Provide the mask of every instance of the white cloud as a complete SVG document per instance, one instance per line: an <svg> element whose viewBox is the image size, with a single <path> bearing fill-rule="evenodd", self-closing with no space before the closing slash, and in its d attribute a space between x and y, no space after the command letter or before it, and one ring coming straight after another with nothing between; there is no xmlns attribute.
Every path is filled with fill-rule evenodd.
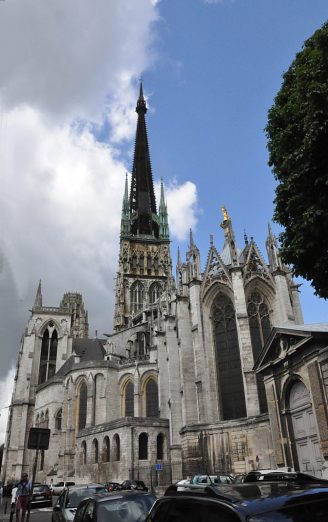
<svg viewBox="0 0 328 522"><path fill-rule="evenodd" d="M6 294L12 294L11 302L2 296L3 306L12 322L18 317L14 334L5 335L0 330L0 378L5 374L18 352L19 333L23 331L38 281L42 278L44 305L58 306L65 290L81 292L89 312L90 336L97 328L99 336L111 330L120 220L126 165L120 158L121 144L134 135L136 118L134 109L136 98L135 82L143 70L152 65L154 58L154 24L159 18L157 2L153 0L94 0L88 3L77 0L11 0L0 4L0 47L7 51L0 53L0 217L1 227L0 246L8 262L7 270L13 277ZM171 235L184 239L190 226L194 226L197 197L195 184L188 182L181 186L176 182L166 187ZM97 140L93 131L101 132L105 127L108 135L106 144ZM4 284L5 277L0 267L0 286ZM8 375L0 386L8 386Z"/></svg>
<svg viewBox="0 0 328 522"><path fill-rule="evenodd" d="M138 77L141 71L148 67L152 59L152 38L154 23L158 18L158 11L155 4L148 0L139 0L135 3L128 0L94 0L90 2L59 0L11 0L0 4L0 46L5 52L0 53L0 68L1 72L0 97L5 108L10 108L25 104L35 107L57 120L79 118L102 121L105 99L114 93L119 93L127 98L131 92L129 88L132 78Z"/></svg>
<svg viewBox="0 0 328 522"><path fill-rule="evenodd" d="M172 181L165 189L165 195L167 200L169 219L170 234L180 240L186 239L190 229L194 229L197 222L197 188L195 184L189 181L186 182L179 186L176 181Z"/></svg>
<svg viewBox="0 0 328 522"><path fill-rule="evenodd" d="M11 368L6 377L4 381L0 381L0 444L2 444L5 440L6 427L8 416L9 411L7 407L10 403L13 389L15 370L14 368Z"/></svg>

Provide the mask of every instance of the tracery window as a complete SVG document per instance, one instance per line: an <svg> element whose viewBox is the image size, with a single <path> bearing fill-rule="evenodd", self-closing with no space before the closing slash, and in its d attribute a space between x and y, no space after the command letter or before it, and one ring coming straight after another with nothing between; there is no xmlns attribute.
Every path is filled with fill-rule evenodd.
<svg viewBox="0 0 328 522"><path fill-rule="evenodd" d="M156 447L157 445L157 453L156 451L157 456L157 460L163 460L164 458L164 435L160 433L161 434L158 434L156 442L157 442Z"/></svg>
<svg viewBox="0 0 328 522"><path fill-rule="evenodd" d="M110 443L109 438L110 437L106 436L103 441L102 456L103 463L104 462L109 462L110 460Z"/></svg>
<svg viewBox="0 0 328 522"><path fill-rule="evenodd" d="M139 436L139 460L147 460L148 458L148 437L147 433L141 433Z"/></svg>
<svg viewBox="0 0 328 522"><path fill-rule="evenodd" d="M255 362L261 352L266 340L270 333L271 327L268 307L263 297L259 292L256 291L251 293L247 301L247 309L249 320L253 357ZM263 376L258 374L256 377L259 398L260 412L264 413L268 411L267 402L264 383Z"/></svg>
<svg viewBox="0 0 328 522"><path fill-rule="evenodd" d="M144 292L144 288L142 283L139 281L137 281L132 285L131 290L131 309L133 313L137 313L141 311L143 307Z"/></svg>
<svg viewBox="0 0 328 522"><path fill-rule="evenodd" d="M79 408L78 429L80 430L86 427L87 406L87 386L85 382L82 382L82 383L79 390Z"/></svg>
<svg viewBox="0 0 328 522"><path fill-rule="evenodd" d="M158 387L157 382L153 379L152 378L148 380L148 381L145 388L146 402L146 417L159 417L159 413L158 392Z"/></svg>
<svg viewBox="0 0 328 522"><path fill-rule="evenodd" d="M62 409L60 409L57 413L55 417L55 429L59 431L62 429Z"/></svg>
<svg viewBox="0 0 328 522"><path fill-rule="evenodd" d="M220 292L213 303L212 312L212 317L215 343L216 363L219 395L223 420L235 419L246 416L246 408L240 354L234 307L230 298L226 295Z"/></svg>
<svg viewBox="0 0 328 522"><path fill-rule="evenodd" d="M150 286L149 295L149 303L152 304L156 303L159 299L162 292L162 288L160 284L157 281Z"/></svg>
<svg viewBox="0 0 328 522"><path fill-rule="evenodd" d="M133 384L130 380L125 387L125 416L128 417L133 417L134 415L134 386Z"/></svg>
<svg viewBox="0 0 328 522"><path fill-rule="evenodd" d="M54 323L51 321L48 328L45 331L42 338L41 349L40 361L39 372L39 385L51 378L55 374L56 368L57 349L58 341L58 336L57 331L54 327Z"/></svg>

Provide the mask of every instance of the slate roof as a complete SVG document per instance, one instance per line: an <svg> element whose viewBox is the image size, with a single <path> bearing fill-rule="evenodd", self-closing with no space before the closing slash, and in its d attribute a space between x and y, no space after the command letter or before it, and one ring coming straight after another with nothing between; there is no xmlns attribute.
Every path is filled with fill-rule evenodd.
<svg viewBox="0 0 328 522"><path fill-rule="evenodd" d="M103 339L94 339L80 338L73 340L73 353L61 367L56 374L56 376L63 376L67 374L73 367L74 363L74 351L81 358L79 362L96 361L104 360L105 350L104 346L107 340Z"/></svg>

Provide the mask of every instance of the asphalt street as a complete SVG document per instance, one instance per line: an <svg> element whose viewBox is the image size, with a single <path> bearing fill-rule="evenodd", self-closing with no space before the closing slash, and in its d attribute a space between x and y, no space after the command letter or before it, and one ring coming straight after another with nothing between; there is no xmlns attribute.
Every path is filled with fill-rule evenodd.
<svg viewBox="0 0 328 522"><path fill-rule="evenodd" d="M35 508L31 509L30 518L30 522L51 522L52 512L52 507L47 507L41 508ZM10 520L10 499L5 497L0 507L0 522L6 522ZM13 522L15 522L15 514L13 517Z"/></svg>

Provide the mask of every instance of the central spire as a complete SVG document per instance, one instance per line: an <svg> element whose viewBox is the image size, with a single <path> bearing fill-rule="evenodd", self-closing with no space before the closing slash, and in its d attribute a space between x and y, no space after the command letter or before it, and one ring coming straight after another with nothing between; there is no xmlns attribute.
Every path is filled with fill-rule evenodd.
<svg viewBox="0 0 328 522"><path fill-rule="evenodd" d="M159 236L159 229L157 221L155 218L157 214L150 158L145 117L147 110L146 104L143 93L142 81L140 84L140 90L136 108L138 118L135 143L134 158L132 172L130 199L131 225L131 233L136 236L144 235Z"/></svg>

